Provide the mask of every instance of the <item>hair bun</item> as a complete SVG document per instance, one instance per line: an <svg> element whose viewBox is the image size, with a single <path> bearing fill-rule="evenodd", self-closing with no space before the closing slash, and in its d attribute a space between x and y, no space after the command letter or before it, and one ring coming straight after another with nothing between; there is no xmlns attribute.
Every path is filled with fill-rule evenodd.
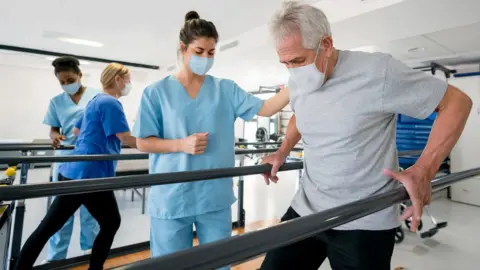
<svg viewBox="0 0 480 270"><path fill-rule="evenodd" d="M52 63L52 66L56 67L76 67L80 66L80 63L78 59L74 57L68 56L62 56L64 57L59 57L55 59Z"/></svg>
<svg viewBox="0 0 480 270"><path fill-rule="evenodd" d="M188 21L196 19L200 19L200 18L199 14L195 11L189 11L185 16L185 22L189 22Z"/></svg>

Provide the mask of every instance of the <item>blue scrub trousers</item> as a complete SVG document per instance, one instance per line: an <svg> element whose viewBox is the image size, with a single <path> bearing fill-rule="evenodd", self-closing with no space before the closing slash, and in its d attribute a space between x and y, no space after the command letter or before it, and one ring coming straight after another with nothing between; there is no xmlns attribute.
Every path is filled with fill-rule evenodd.
<svg viewBox="0 0 480 270"><path fill-rule="evenodd" d="M158 257L193 247L193 223L195 226L200 245L230 237L232 233L232 212L230 207L219 211L211 212L205 214L174 219L162 219L151 217L151 226L150 230L151 234L150 244L152 257ZM228 266L220 268L222 270L227 270L231 268Z"/></svg>
<svg viewBox="0 0 480 270"><path fill-rule="evenodd" d="M47 261L53 261L62 260L67 258L68 249L74 225L74 214L68 220L62 228L53 236L48 240L48 254ZM80 238L80 246L83 251L91 249L100 229L98 223L91 215L83 204L80 208L80 223L81 227ZM52 172L52 182L58 182L58 164L55 164Z"/></svg>

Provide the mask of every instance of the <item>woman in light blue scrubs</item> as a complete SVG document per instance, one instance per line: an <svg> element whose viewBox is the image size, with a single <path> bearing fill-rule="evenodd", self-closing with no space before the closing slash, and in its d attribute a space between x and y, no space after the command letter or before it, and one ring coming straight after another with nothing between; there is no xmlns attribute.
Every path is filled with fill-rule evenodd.
<svg viewBox="0 0 480 270"><path fill-rule="evenodd" d="M256 115L269 117L281 110L289 101L287 88L265 102L243 90L233 81L206 75L213 63L218 36L217 31L213 23L199 18L197 12L189 12L180 33L180 51L182 62L180 70L174 75L169 76L147 87L144 91L132 134L137 138L137 147L142 151L152 153L150 160L150 173L161 173L235 167L234 141L234 122L239 117L245 120L250 120ZM231 206L235 201L232 178L156 186L151 188L148 199L148 213L151 218L151 249L152 257L156 257L192 247L194 223L200 244L211 242L231 236L232 228L232 217Z"/></svg>
<svg viewBox="0 0 480 270"><path fill-rule="evenodd" d="M79 60L73 57L61 57L53 60L54 72L64 92L56 96L51 99L47 113L44 120L44 124L51 126L50 135L54 148L58 148L62 145L74 145L77 137L74 133L74 126L83 115L86 105L101 91L96 89L86 87L81 84L82 73L79 67ZM66 259L74 223L74 216L72 216L58 232L49 240L47 261L53 261ZM82 250L87 253L91 250L94 241L99 231L98 225L96 221L83 205L80 209L81 228L80 245ZM58 169L61 163L55 163L52 172L52 181L58 181ZM56 150L54 155L69 155L72 150Z"/></svg>

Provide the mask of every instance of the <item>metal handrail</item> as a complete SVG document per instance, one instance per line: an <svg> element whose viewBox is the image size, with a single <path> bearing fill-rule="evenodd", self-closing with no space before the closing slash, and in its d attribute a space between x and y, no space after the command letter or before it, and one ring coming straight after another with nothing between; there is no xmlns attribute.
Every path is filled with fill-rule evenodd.
<svg viewBox="0 0 480 270"><path fill-rule="evenodd" d="M26 156L4 157L0 157L0 164L6 164L13 165L23 163L32 163L55 162L65 162L88 161L94 161L117 160L133 160L148 159L150 154L144 153L134 153L132 154L116 154L110 155L106 154L96 155L78 155L56 156ZM278 148L267 148L263 149L236 149L235 152L236 155L244 155L253 154L270 153L274 152L278 150ZM295 148L291 151L302 151L303 149L299 148Z"/></svg>
<svg viewBox="0 0 480 270"><path fill-rule="evenodd" d="M70 150L74 149L74 145L60 145L58 149L54 149L51 143L7 143L1 144L0 142L0 152L5 151L36 151L59 150ZM250 145L254 146L261 145L280 145L282 142L236 142L234 146ZM122 148L130 149L129 145L122 145Z"/></svg>
<svg viewBox="0 0 480 270"><path fill-rule="evenodd" d="M140 269L144 270L155 269L215 269L223 266L245 261L265 253L270 250L294 243L316 235L322 232L374 213L409 199L408 195L403 186L391 191L373 196L324 211L292 220L264 230L252 232L196 247L157 258L146 260L115 269ZM469 170L436 178L432 183L432 189L437 190L445 188L454 183L480 174L480 168Z"/></svg>
<svg viewBox="0 0 480 270"><path fill-rule="evenodd" d="M112 190L135 188L178 183L198 181L222 178L259 174L271 171L271 165L263 164L265 165L217 169L191 171L171 173L153 174L91 179L66 181L49 183L33 184L16 185L0 187L0 201L4 201L26 199L51 196L98 192ZM303 162L292 162L287 163L280 167L280 171L303 169Z"/></svg>
<svg viewBox="0 0 480 270"><path fill-rule="evenodd" d="M0 157L0 164L7 164L13 166L22 163L27 164L47 162L65 162L88 161L122 160L133 160L148 159L149 154L143 153L139 153L137 154L126 154L104 155L106 154L98 155L79 155L57 156L26 156L4 157ZM235 149L235 155L243 155L254 154L269 153L276 152L279 148L267 148L263 149ZM420 155L422 151L413 150L411 151L402 151L398 153L400 158L401 157ZM302 151L302 148L293 148L292 152L298 151Z"/></svg>

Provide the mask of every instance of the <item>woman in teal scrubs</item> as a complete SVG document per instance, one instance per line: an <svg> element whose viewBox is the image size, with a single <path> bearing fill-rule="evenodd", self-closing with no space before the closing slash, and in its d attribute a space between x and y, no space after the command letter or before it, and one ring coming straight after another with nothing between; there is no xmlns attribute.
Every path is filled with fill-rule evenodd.
<svg viewBox="0 0 480 270"><path fill-rule="evenodd" d="M82 74L79 67L80 63L75 57L61 57L53 60L54 72L64 92L56 96L51 99L47 113L44 120L44 124L50 126L50 135L54 148L58 148L62 145L74 145L77 138L74 133L74 127L78 120L82 118L86 106L91 99L102 91L81 85ZM47 261L53 261L65 259L67 254L74 223L74 216L72 216L58 232L49 240ZM80 245L82 250L87 253L92 247L99 230L97 222L83 205L80 209L81 228ZM52 172L52 181L58 181L58 173L59 163L55 163ZM69 155L72 150L56 150L54 155Z"/></svg>
<svg viewBox="0 0 480 270"><path fill-rule="evenodd" d="M182 64L178 73L167 77L147 87L144 91L133 131L134 136L137 137L137 147L142 151L152 153L150 160L150 173L160 173L235 167L234 138L234 122L239 117L245 120L250 120L256 115L269 117L281 110L289 101L287 88L265 102L243 90L234 81L214 77L206 74L213 64L218 35L217 31L213 23L199 18L197 12L188 12L184 26L180 32L180 49ZM194 223L200 244L211 242L231 236L232 226L231 206L235 201L232 178L166 185L152 187L148 199L148 213L151 218L151 254L155 257L192 247Z"/></svg>

